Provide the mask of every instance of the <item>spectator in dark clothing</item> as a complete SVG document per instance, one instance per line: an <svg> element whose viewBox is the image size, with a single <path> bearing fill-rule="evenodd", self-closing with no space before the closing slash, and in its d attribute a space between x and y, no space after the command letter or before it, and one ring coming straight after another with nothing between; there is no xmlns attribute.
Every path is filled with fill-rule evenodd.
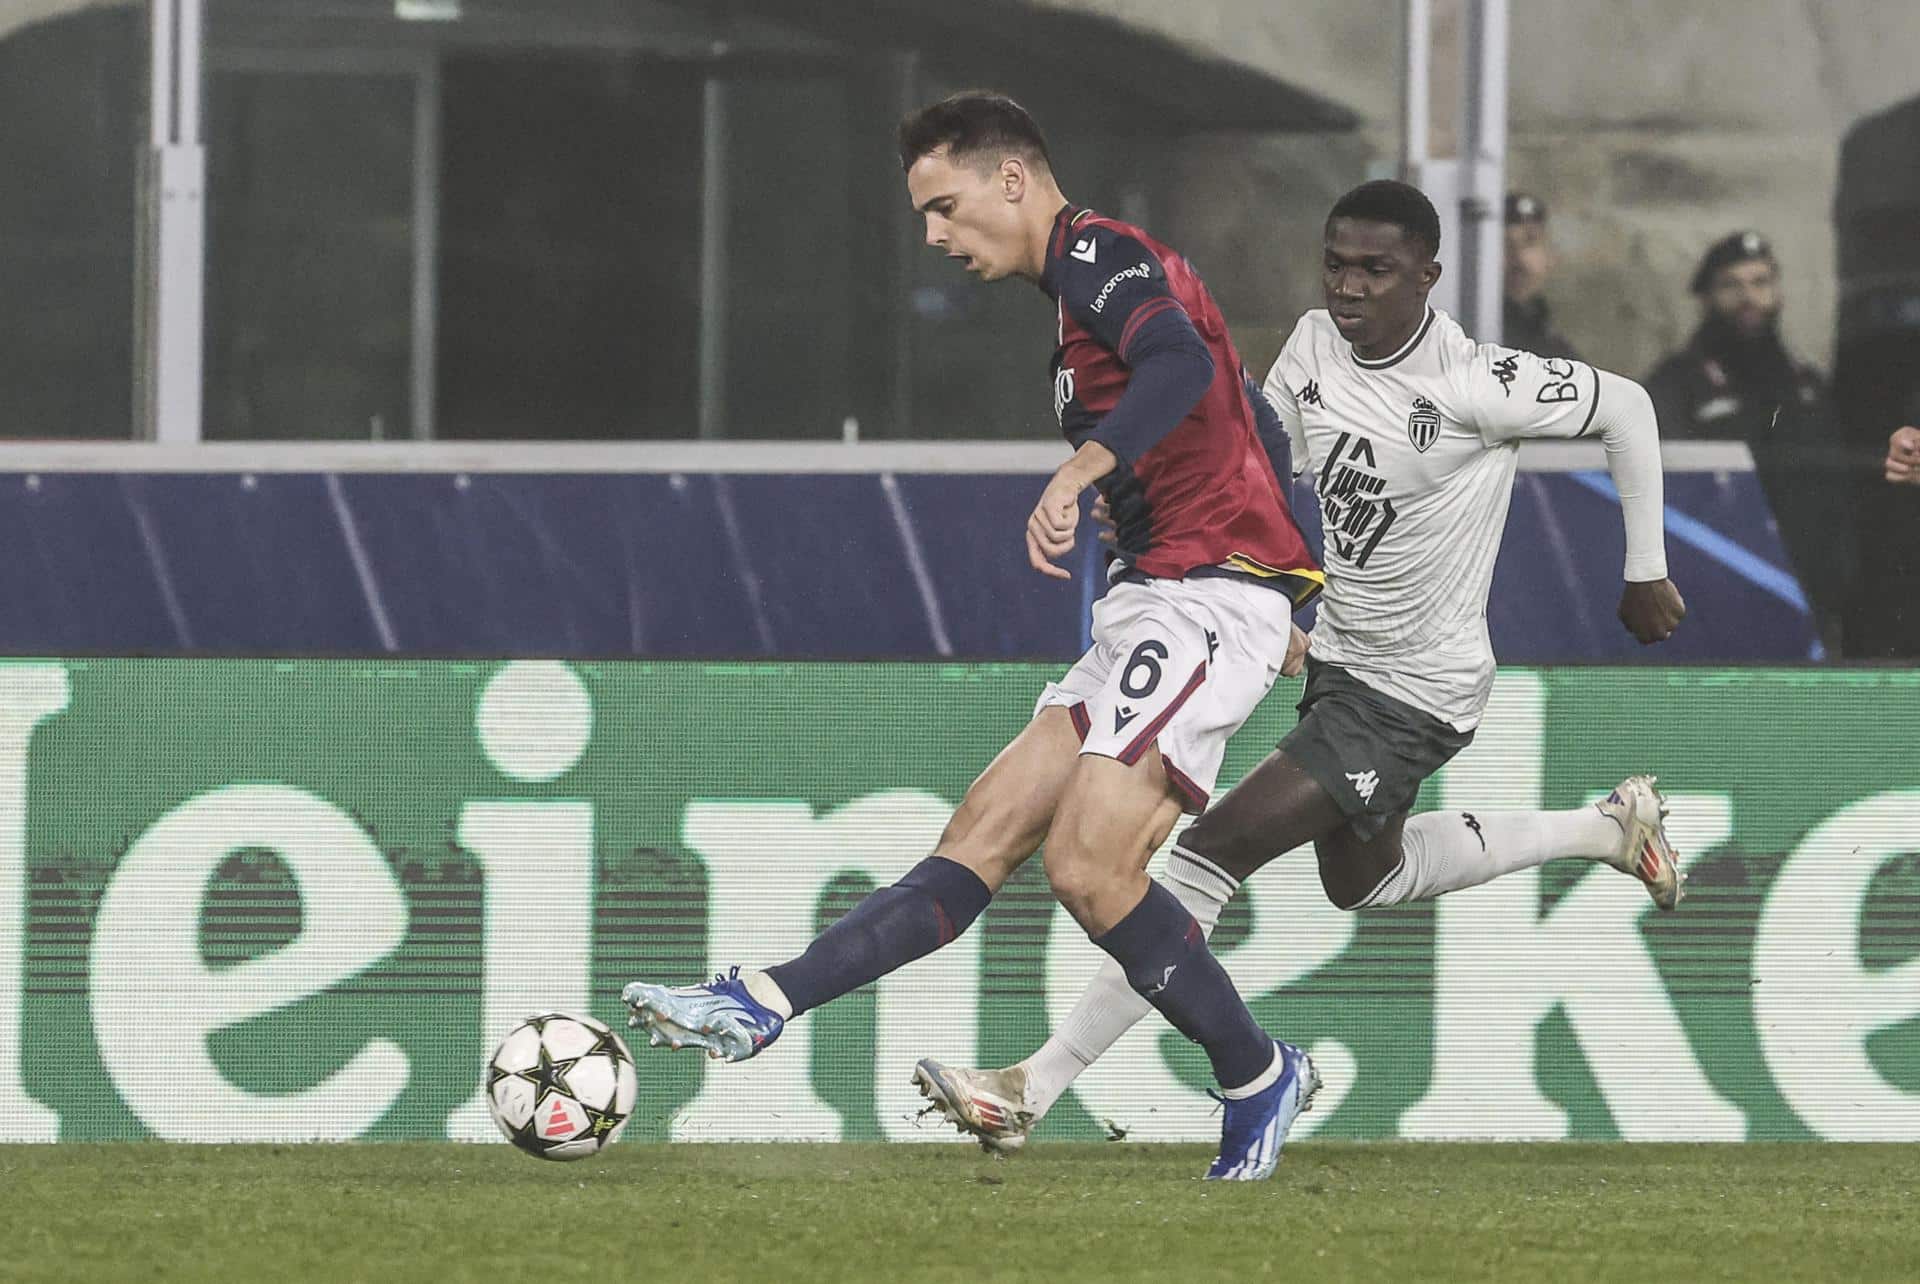
<svg viewBox="0 0 1920 1284"><path fill-rule="evenodd" d="M1739 440L1752 445L1775 438L1776 417L1787 418L1786 407L1798 408L1797 418L1817 418L1821 430L1830 422L1825 384L1817 368L1792 356L1778 334L1783 300L1778 267L1767 240L1751 231L1734 234L1716 243L1703 258L1690 287L1702 306L1702 320L1686 347L1664 359L1643 381L1656 404L1663 439ZM1823 431L1814 444L1826 444Z"/></svg>
<svg viewBox="0 0 1920 1284"><path fill-rule="evenodd" d="M1860 570L1853 609L1847 617L1847 655L1867 659L1920 659L1920 426L1920 380L1920 360L1915 360L1904 405L1903 425L1891 433L1878 473L1864 482L1856 497Z"/></svg>
<svg viewBox="0 0 1920 1284"><path fill-rule="evenodd" d="M1768 242L1756 232L1743 230L1717 241L1705 254L1690 284L1700 302L1703 319L1686 346L1661 362L1643 381L1655 404L1663 440L1722 439L1746 443L1787 554L1813 605L1816 625L1831 652L1838 640L1838 617L1858 562L1849 503L1855 481L1849 453L1838 436L1827 386L1818 369L1789 352L1778 333L1783 299L1778 265Z"/></svg>
<svg viewBox="0 0 1920 1284"><path fill-rule="evenodd" d="M1540 199L1523 193L1511 193L1506 197L1504 227L1505 239L1502 341L1506 346L1542 356L1582 359L1570 342L1554 328L1543 289L1555 262L1547 232L1547 211Z"/></svg>

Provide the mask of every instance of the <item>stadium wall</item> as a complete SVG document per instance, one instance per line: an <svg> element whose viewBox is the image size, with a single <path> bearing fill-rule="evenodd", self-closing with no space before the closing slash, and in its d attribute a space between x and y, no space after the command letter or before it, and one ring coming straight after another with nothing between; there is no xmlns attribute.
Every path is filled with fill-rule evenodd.
<svg viewBox="0 0 1920 1284"><path fill-rule="evenodd" d="M1024 722L1048 665L87 660L0 664L0 1141L496 1139L475 1087L491 1041L532 1010L574 1009L617 1020L619 986L636 977L686 981L722 964L783 958L862 893L926 853L975 770ZM1329 1085L1304 1130L1344 1138L1920 1139L1920 802L1909 755L1920 712L1920 672L1505 669L1478 740L1423 791L1423 808L1577 807L1634 770L1660 773L1693 892L1678 914L1655 914L1638 884L1600 868L1532 870L1431 904L1353 916L1329 908L1303 852L1262 872L1224 916L1215 944L1265 1024L1312 1047ZM1069 1005L1097 958L1028 870L952 948L794 1025L771 1055L737 1068L641 1051L642 1097L630 1138L719 1140L946 1139L917 1121L906 1070L922 1054L997 1065L1027 1052ZM1214 1135L1203 1058L1155 1021L1135 1030L1047 1121L1044 1136L1202 1140ZM1230 748L1222 785L1240 776L1293 720L1286 682Z"/></svg>
<svg viewBox="0 0 1920 1284"><path fill-rule="evenodd" d="M1594 363L1637 377L1687 337L1698 318L1686 284L1705 247L1733 230L1755 226L1771 239L1783 265L1788 342L1824 366L1832 360L1837 292L1833 204L1841 140L1853 123L1913 95L1920 52L1920 7L1875 0L1744 0L1739 4L1676 4L1669 0L1527 0L1511 5L1508 181L1548 202L1560 265L1547 289L1560 327ZM1052 7L1100 12L1233 59L1353 110L1362 122L1352 133L1197 138L1178 148L1174 205L1159 214L1167 236L1200 266L1219 296L1243 353L1256 366L1272 358L1301 310L1319 305L1317 259L1321 222L1333 199L1360 177L1393 172L1399 149L1401 0L1202 0L1170 7L1152 0L1037 0ZM1446 67L1435 67L1437 103L1451 87Z"/></svg>

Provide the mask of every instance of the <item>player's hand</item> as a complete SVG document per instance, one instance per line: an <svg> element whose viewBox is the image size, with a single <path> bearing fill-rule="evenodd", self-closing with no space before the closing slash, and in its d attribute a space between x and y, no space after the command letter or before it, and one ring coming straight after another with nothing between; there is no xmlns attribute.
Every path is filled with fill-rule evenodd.
<svg viewBox="0 0 1920 1284"><path fill-rule="evenodd" d="M1685 604L1678 590L1668 578L1655 581L1626 583L1617 615L1630 633L1644 646L1668 639L1686 613Z"/></svg>
<svg viewBox="0 0 1920 1284"><path fill-rule="evenodd" d="M1288 648L1281 669L1281 675L1294 678L1303 672L1310 643L1310 636L1296 624L1290 624L1291 632Z"/></svg>
<svg viewBox="0 0 1920 1284"><path fill-rule="evenodd" d="M1920 484L1920 428L1905 426L1896 430L1890 437L1888 453L1884 466L1886 480L1891 483Z"/></svg>
<svg viewBox="0 0 1920 1284"><path fill-rule="evenodd" d="M1084 484L1057 473L1045 489L1028 522L1026 536L1030 566L1050 578L1071 579L1071 572L1053 563L1073 550L1079 515L1079 496Z"/></svg>
<svg viewBox="0 0 1920 1284"><path fill-rule="evenodd" d="M1097 495L1089 513L1098 526L1098 538L1100 542L1111 547L1115 545L1117 537L1117 529L1112 517L1108 501L1104 495Z"/></svg>

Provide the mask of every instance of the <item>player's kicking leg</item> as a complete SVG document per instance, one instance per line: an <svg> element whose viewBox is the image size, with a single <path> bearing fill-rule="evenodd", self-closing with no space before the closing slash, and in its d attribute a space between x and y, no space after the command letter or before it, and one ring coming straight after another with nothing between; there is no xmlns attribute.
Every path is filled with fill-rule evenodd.
<svg viewBox="0 0 1920 1284"><path fill-rule="evenodd" d="M1378 841L1357 841L1350 828L1315 846L1323 885L1331 901L1342 909L1374 908L1433 898L1557 860L1583 860L1607 865L1641 881L1658 909L1673 910L1684 896L1685 876L1678 867L1678 855L1664 829L1667 807L1651 776L1628 776L1600 803L1567 811L1430 812L1388 825Z"/></svg>
<svg viewBox="0 0 1920 1284"><path fill-rule="evenodd" d="M770 1046L793 1017L875 980L951 942L977 918L1000 885L1037 847L1076 761L1080 739L1065 708L1045 707L973 784L944 831L935 851L895 884L872 893L821 934L799 957L761 971L735 967L704 984L678 988L637 981L622 990L632 1026L646 1028L652 1045L700 1049L716 1059L743 1061Z"/></svg>

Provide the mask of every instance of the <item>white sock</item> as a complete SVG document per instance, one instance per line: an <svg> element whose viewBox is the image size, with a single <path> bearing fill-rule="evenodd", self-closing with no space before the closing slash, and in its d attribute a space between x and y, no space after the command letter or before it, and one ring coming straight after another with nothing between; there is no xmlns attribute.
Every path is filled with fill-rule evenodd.
<svg viewBox="0 0 1920 1284"><path fill-rule="evenodd" d="M1110 1048L1126 1031L1153 1010L1150 1004L1129 986L1121 966L1109 956L1062 1023L1036 1052L1016 1067L1026 1073L1025 1103L1037 1119L1046 1113L1084 1069ZM1169 860L1164 884L1197 920L1205 934L1211 935L1223 907L1238 889L1238 882L1209 861L1176 846Z"/></svg>
<svg viewBox="0 0 1920 1284"><path fill-rule="evenodd" d="M741 979L745 989L755 1001L777 1013L784 1020L791 1020L793 1015L793 1006L786 994L770 975L763 971L742 972Z"/></svg>
<svg viewBox="0 0 1920 1284"><path fill-rule="evenodd" d="M1363 901L1363 907L1377 907L1436 897L1444 893L1484 883L1505 874L1561 858L1604 859L1615 854L1623 838L1619 824L1594 806L1561 812L1428 812L1409 819L1403 831L1403 862Z"/></svg>
<svg viewBox="0 0 1920 1284"><path fill-rule="evenodd" d="M1271 1086L1280 1076L1284 1068L1283 1054L1276 1045L1273 1059L1267 1069L1254 1079L1243 1085L1232 1088L1221 1087L1220 1096L1230 1100L1243 1100L1251 1097Z"/></svg>

